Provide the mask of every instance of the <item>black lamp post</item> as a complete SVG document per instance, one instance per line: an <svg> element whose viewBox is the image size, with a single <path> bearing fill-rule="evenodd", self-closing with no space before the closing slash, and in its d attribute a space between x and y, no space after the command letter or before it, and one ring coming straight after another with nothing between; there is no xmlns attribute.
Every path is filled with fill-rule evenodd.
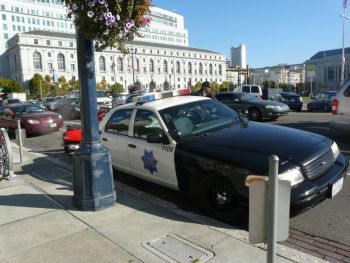
<svg viewBox="0 0 350 263"><path fill-rule="evenodd" d="M137 52L137 48L130 48L131 53L132 57L132 69L133 81L133 85L135 84L135 80L134 67L134 54L138 53Z"/></svg>
<svg viewBox="0 0 350 263"><path fill-rule="evenodd" d="M113 205L116 201L116 194L113 181L111 161L107 148L100 142L97 115L96 85L95 72L94 51L93 42L84 38L83 34L78 29L76 34L77 40L77 48L78 68L80 89L82 136L82 142L80 147L73 157L74 191L73 203L78 209L94 211Z"/></svg>

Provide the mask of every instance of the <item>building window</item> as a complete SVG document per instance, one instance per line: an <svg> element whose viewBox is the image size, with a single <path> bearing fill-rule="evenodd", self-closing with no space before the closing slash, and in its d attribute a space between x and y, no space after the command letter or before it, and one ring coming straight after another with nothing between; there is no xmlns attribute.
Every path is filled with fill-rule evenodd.
<svg viewBox="0 0 350 263"><path fill-rule="evenodd" d="M209 64L209 74L212 75L213 73L213 69L212 64Z"/></svg>
<svg viewBox="0 0 350 263"><path fill-rule="evenodd" d="M219 75L222 75L222 65L219 65Z"/></svg>
<svg viewBox="0 0 350 263"><path fill-rule="evenodd" d="M71 64L71 71L75 71L75 64Z"/></svg>
<svg viewBox="0 0 350 263"><path fill-rule="evenodd" d="M164 60L163 63L163 71L164 73L168 73L168 64L166 60Z"/></svg>
<svg viewBox="0 0 350 263"><path fill-rule="evenodd" d="M8 28L7 29L7 24L3 24L3 30L7 30Z"/></svg>
<svg viewBox="0 0 350 263"><path fill-rule="evenodd" d="M73 59L74 58L74 54L70 54L70 58Z"/></svg>
<svg viewBox="0 0 350 263"><path fill-rule="evenodd" d="M51 44L50 40L46 40L46 44L49 45Z"/></svg>
<svg viewBox="0 0 350 263"><path fill-rule="evenodd" d="M180 73L181 69L180 68L180 63L178 60L176 63L176 73Z"/></svg>
<svg viewBox="0 0 350 263"><path fill-rule="evenodd" d="M8 33L4 33L4 39L8 39Z"/></svg>
<svg viewBox="0 0 350 263"><path fill-rule="evenodd" d="M1 10L5 10L5 5L1 5Z"/></svg>
<svg viewBox="0 0 350 263"><path fill-rule="evenodd" d="M34 39L34 44L38 45L36 44L38 44L38 39Z"/></svg>
<svg viewBox="0 0 350 263"><path fill-rule="evenodd" d="M52 63L48 63L48 69L51 70L53 69L53 67Z"/></svg>
<svg viewBox="0 0 350 263"><path fill-rule="evenodd" d="M190 61L188 64L188 73L191 74L192 74L192 65Z"/></svg>
<svg viewBox="0 0 350 263"><path fill-rule="evenodd" d="M61 52L60 55L59 53L57 57L58 65L58 70L65 70L65 58L63 54Z"/></svg>
<svg viewBox="0 0 350 263"><path fill-rule="evenodd" d="M6 14L2 14L2 20L6 20Z"/></svg>
<svg viewBox="0 0 350 263"><path fill-rule="evenodd" d="M106 71L106 67L105 58L102 56L100 56L99 59L99 69L101 72L105 72Z"/></svg>
<svg viewBox="0 0 350 263"><path fill-rule="evenodd" d="M139 67L139 59L136 59L136 66L135 71L138 72L139 72L140 68Z"/></svg>
<svg viewBox="0 0 350 263"><path fill-rule="evenodd" d="M62 41L58 41L58 45L61 46L62 46Z"/></svg>
<svg viewBox="0 0 350 263"><path fill-rule="evenodd" d="M48 52L47 54L50 59L51 57L51 52Z"/></svg>
<svg viewBox="0 0 350 263"><path fill-rule="evenodd" d="M203 74L203 68L202 63L199 63L199 74Z"/></svg>
<svg viewBox="0 0 350 263"><path fill-rule="evenodd" d="M69 43L70 47L73 47L74 46L73 42L71 42Z"/></svg>
<svg viewBox="0 0 350 263"><path fill-rule="evenodd" d="M122 58L118 57L117 62L117 70L118 72L122 72L123 70L123 63Z"/></svg>
<svg viewBox="0 0 350 263"><path fill-rule="evenodd" d="M34 52L33 55L33 59L34 69L39 70L43 69L42 68L41 54L38 52Z"/></svg>
<svg viewBox="0 0 350 263"><path fill-rule="evenodd" d="M154 61L151 59L150 58L149 65L149 72L154 73Z"/></svg>

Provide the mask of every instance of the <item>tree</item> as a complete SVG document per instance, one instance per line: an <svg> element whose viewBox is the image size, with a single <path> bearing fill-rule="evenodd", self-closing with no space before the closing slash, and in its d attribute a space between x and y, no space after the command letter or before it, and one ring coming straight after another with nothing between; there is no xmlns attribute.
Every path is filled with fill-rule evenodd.
<svg viewBox="0 0 350 263"><path fill-rule="evenodd" d="M201 88L202 83L199 81L193 86L191 86L191 93L195 93L199 91Z"/></svg>
<svg viewBox="0 0 350 263"><path fill-rule="evenodd" d="M42 90L44 82L44 80L41 74L35 73L32 79L30 79L29 83L29 87L30 97L33 98L41 98L42 96Z"/></svg>
<svg viewBox="0 0 350 263"><path fill-rule="evenodd" d="M68 82L69 87L68 85L68 90L69 92L73 90L78 90L79 88L79 81L75 80L76 81L70 80Z"/></svg>
<svg viewBox="0 0 350 263"><path fill-rule="evenodd" d="M16 81L11 79L1 78L0 79L0 86L3 90L3 92L6 96L8 93L17 92L22 92L24 91L22 85Z"/></svg>
<svg viewBox="0 0 350 263"><path fill-rule="evenodd" d="M222 91L227 91L228 87L229 87L229 83L227 81L223 81L219 86L219 90Z"/></svg>
<svg viewBox="0 0 350 263"><path fill-rule="evenodd" d="M115 83L115 84L109 86L108 93L111 97L112 95L112 94L116 93L120 93L124 91L124 89L123 85L119 83Z"/></svg>
<svg viewBox="0 0 350 263"><path fill-rule="evenodd" d="M98 83L97 82L96 88L97 90L101 90L104 91L108 90L109 86L108 82L104 79L102 79L102 81Z"/></svg>
<svg viewBox="0 0 350 263"><path fill-rule="evenodd" d="M57 87L58 88L56 92L56 96L58 96L67 95L68 93L68 84L64 76L62 76L58 78Z"/></svg>
<svg viewBox="0 0 350 263"><path fill-rule="evenodd" d="M211 87L210 90L212 94L217 95L215 94L219 93L219 91L220 87L218 83L214 82L212 82L210 86Z"/></svg>

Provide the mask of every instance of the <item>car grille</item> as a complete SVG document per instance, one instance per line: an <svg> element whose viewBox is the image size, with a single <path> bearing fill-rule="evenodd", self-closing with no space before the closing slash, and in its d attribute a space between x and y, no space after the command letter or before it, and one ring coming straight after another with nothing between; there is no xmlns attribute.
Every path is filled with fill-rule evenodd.
<svg viewBox="0 0 350 263"><path fill-rule="evenodd" d="M303 169L305 173L309 179L315 179L317 178L325 172L333 165L335 160L333 154L331 150L328 150L328 151L316 159L308 163L303 165Z"/></svg>

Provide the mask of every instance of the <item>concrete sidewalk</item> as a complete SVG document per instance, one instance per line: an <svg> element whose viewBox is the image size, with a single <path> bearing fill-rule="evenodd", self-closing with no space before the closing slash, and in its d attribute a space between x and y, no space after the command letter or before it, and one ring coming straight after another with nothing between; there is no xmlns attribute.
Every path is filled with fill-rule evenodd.
<svg viewBox="0 0 350 263"><path fill-rule="evenodd" d="M16 178L0 181L0 262L136 262L236 262L266 262L266 252L263 245L257 246L248 243L248 232L207 217L183 211L172 204L118 182L116 186L117 202L113 207L97 212L84 212L76 210L72 204L72 167L67 164L43 155L26 151L22 164L14 164ZM325 262L317 258L278 244L278 262ZM18 162L18 147L13 144L14 162Z"/></svg>

